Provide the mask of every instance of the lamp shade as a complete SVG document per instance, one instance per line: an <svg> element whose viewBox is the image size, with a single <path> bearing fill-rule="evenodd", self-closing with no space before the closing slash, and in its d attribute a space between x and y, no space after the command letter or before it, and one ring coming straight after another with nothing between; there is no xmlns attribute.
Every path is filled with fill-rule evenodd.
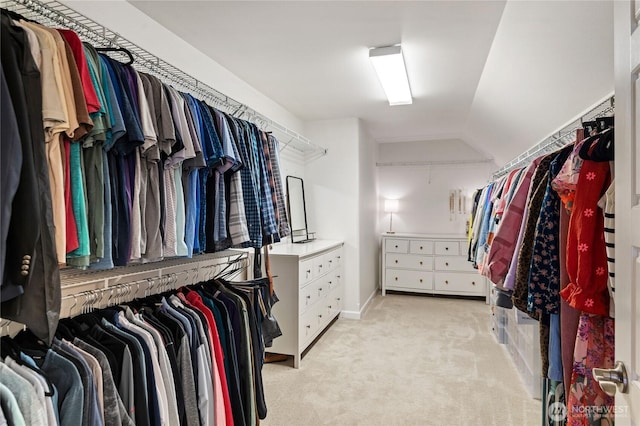
<svg viewBox="0 0 640 426"><path fill-rule="evenodd" d="M387 213L397 213L399 208L399 204L398 200L394 199L386 199L384 205L384 211Z"/></svg>

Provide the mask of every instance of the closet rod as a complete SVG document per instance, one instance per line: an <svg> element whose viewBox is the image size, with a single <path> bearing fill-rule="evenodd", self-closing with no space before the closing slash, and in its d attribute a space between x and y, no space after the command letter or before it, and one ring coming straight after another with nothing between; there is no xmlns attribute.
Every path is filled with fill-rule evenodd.
<svg viewBox="0 0 640 426"><path fill-rule="evenodd" d="M459 165L482 164L492 163L494 161L491 159L481 159L477 160L459 160L427 161L414 161L406 162L408 161L394 162L377 162L376 165L378 167L407 167L430 166L438 166Z"/></svg>
<svg viewBox="0 0 640 426"><path fill-rule="evenodd" d="M75 31L83 40L100 47L114 47L127 49L135 59L133 64L134 68L154 75L166 83L178 86L234 116L256 122L259 127L277 132L278 136L288 140L287 146L302 152L319 153L323 155L327 154L327 149L312 143L309 139L256 111L250 107L230 97L195 78L117 34L102 25L83 15L56 0L1 0L1 6L6 9L20 14L48 26L61 26Z"/></svg>
<svg viewBox="0 0 640 426"><path fill-rule="evenodd" d="M604 99L571 121L560 129L541 141L506 164L493 174L493 180L509 172L530 162L535 158L545 153L554 151L574 141L576 131L582 127L582 122L591 121L599 117L605 116L613 113L614 109L615 99L614 95L610 94Z"/></svg>

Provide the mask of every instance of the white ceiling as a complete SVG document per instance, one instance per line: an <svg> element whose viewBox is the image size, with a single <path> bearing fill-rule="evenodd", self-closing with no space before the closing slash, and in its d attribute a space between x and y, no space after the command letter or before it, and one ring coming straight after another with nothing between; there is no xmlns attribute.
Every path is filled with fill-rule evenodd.
<svg viewBox="0 0 640 426"><path fill-rule="evenodd" d="M534 144L613 90L613 32L612 3L608 1L479 1L129 1L136 7L303 120L314 120L353 117L361 118L377 142L440 140L458 137L501 164ZM402 42L414 99L413 105L389 107L368 59L368 48Z"/></svg>

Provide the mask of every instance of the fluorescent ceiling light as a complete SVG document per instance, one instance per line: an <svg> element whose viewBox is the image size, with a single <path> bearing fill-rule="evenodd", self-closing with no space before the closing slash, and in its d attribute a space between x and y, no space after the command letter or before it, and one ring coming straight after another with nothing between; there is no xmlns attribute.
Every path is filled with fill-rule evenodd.
<svg viewBox="0 0 640 426"><path fill-rule="evenodd" d="M376 71L379 79L387 96L390 106L412 104L412 98L401 46L397 45L387 47L373 48L369 50L369 56Z"/></svg>

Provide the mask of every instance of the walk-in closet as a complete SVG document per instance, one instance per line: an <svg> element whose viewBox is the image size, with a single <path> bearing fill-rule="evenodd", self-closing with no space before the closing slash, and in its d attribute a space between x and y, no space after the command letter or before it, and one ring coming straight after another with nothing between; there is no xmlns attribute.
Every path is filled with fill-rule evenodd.
<svg viewBox="0 0 640 426"><path fill-rule="evenodd" d="M448 425L581 426L640 425L640 234L638 162L640 62L640 0L308 1L0 0L0 78L0 425L184 425L191 426Z"/></svg>

